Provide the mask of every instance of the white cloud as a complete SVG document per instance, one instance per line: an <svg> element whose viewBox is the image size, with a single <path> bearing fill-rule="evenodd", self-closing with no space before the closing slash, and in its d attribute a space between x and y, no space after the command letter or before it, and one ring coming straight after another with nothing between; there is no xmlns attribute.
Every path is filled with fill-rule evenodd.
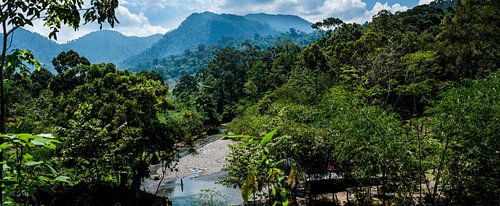
<svg viewBox="0 0 500 206"><path fill-rule="evenodd" d="M114 30L116 30L130 36L147 36L153 34L164 33L168 30L161 26L156 26L151 24L148 19L143 12L137 13L139 14L132 13L125 7L120 5L116 11L117 18L118 18L121 24L116 24Z"/></svg>
<svg viewBox="0 0 500 206"><path fill-rule="evenodd" d="M405 6L403 6L397 3L392 5L388 5L388 3L381 4L380 2L376 2L374 6L371 10L367 10L361 15L352 19L348 20L348 22L350 22L363 23L367 21L371 21L373 16L379 13L380 11L385 10L389 11L392 13L409 10L409 8Z"/></svg>
<svg viewBox="0 0 500 206"><path fill-rule="evenodd" d="M419 5L423 5L431 3L433 0L419 0L418 6Z"/></svg>
<svg viewBox="0 0 500 206"><path fill-rule="evenodd" d="M125 6L120 5L116 10L116 14L120 24L115 24L115 28L110 28L110 26L106 24L103 24L103 29L108 29L118 31L126 35L131 36L148 36L153 34L164 33L168 31L168 29L164 27L156 25L152 25L149 21L149 19L145 16L143 12L135 13L130 12ZM76 31L66 26L63 26L57 36L58 38L58 42L61 43L69 41L80 37L91 32L99 30L99 26L95 22L83 25ZM43 20L39 20L34 22L34 27L27 27L26 29L39 33L46 36L50 33L50 29L44 26Z"/></svg>
<svg viewBox="0 0 500 206"><path fill-rule="evenodd" d="M336 17L348 22L364 23L366 21L370 21L372 16L377 14L380 10L388 10L392 12L408 10L408 7L397 4L390 5L387 3L376 2L373 8L367 8L367 4L361 0L312 0L308 1L296 0L246 0L242 1L230 0L224 0L224 1L220 8L231 12L229 13L243 14L255 12L278 13L298 15L312 22L320 21L328 17Z"/></svg>

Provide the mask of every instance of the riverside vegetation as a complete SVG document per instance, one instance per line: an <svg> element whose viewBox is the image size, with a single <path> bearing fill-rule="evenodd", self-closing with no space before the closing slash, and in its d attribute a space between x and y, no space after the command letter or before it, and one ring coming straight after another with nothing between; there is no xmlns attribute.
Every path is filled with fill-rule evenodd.
<svg viewBox="0 0 500 206"><path fill-rule="evenodd" d="M115 24L114 10L119 2L92 0L92 6L82 18L79 13L67 13L82 4L72 2L36 1L32 4L9 0L3 1L0 20L4 25L1 76L2 117L1 122L2 204L32 205L74 188L90 188L102 185L139 191L141 179L149 176L148 165L162 162L174 169L176 157L176 143L182 142L188 144L214 130L222 123L229 122L228 128L241 143L232 146L225 169L228 175L221 183L239 187L246 202L259 194L264 196L260 201L278 205L304 204L298 197L299 186L304 183L305 165L344 165L344 176L360 182L352 190L356 194L349 204L421 205L494 205L500 202L500 71L500 2L491 0L440 1L393 14L383 10L367 24L344 23L340 19L330 18L313 25L320 37L306 45L298 45L292 41L283 41L271 46L260 47L251 41L238 42L237 47L209 48L208 52L200 47L197 52L186 52L184 57L172 57L160 60L168 66L180 58L195 59L198 54L202 59L189 61L202 69L195 74L180 77L174 88L169 88L162 71L170 68L153 65L155 71L132 72L117 70L113 64L93 64L75 52L64 52L53 60L56 75L43 68L29 51L19 50L7 54L8 28L16 29L27 26L45 10L50 17L44 19L55 36L62 23L78 28L81 20ZM167 71L176 75L196 72L186 68L180 68L187 71ZM378 178L379 184L369 185L360 180ZM32 15L18 15L17 8ZM90 201L82 196L76 204Z"/></svg>

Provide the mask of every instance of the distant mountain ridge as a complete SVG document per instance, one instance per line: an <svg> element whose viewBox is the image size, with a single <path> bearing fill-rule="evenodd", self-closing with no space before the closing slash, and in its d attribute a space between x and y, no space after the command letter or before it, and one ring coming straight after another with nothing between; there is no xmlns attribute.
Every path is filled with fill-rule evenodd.
<svg viewBox="0 0 500 206"><path fill-rule="evenodd" d="M283 32L287 32L292 28L308 33L313 32L311 25L312 23L298 16L293 15L273 14L257 13L259 14L248 14L244 16L246 19L256 21L268 25L272 28L278 31Z"/></svg>
<svg viewBox="0 0 500 206"><path fill-rule="evenodd" d="M183 21L179 27L165 34L162 39L151 47L140 54L132 57L120 64L120 68L130 68L135 67L142 62L147 62L173 55L181 54L188 49L195 49L199 44L209 45L223 41L227 39L249 38L258 35L263 36L279 34L288 31L292 28L299 30L307 30L304 32L311 32L310 23L303 19L297 16L286 15L252 14L242 16L230 14L217 14L210 12L205 12L201 13L193 13Z"/></svg>
<svg viewBox="0 0 500 206"><path fill-rule="evenodd" d="M131 56L138 54L148 48L161 39L162 35L159 34L146 37L134 37L126 36L118 32L109 30L102 30L93 32L76 39L63 44L59 44L37 33L20 28L13 33L12 45L9 39L10 50L19 49L28 49L34 54L35 58L48 68L48 69L53 71L51 62L53 58L63 51L73 50L86 57L93 63L97 63L108 62L116 64Z"/></svg>
<svg viewBox="0 0 500 206"><path fill-rule="evenodd" d="M158 34L146 37L126 36L118 32L109 30L103 30L90 33L78 39L69 42L63 45L64 50L69 50L71 49L88 58L92 62L109 62L117 64L118 63L133 55L136 55L150 47L161 39L162 35Z"/></svg>
<svg viewBox="0 0 500 206"><path fill-rule="evenodd" d="M231 14L217 14L210 12L194 13L187 17L178 28L163 35L158 34L147 37L136 37L126 36L116 31L106 30L96 31L63 44L59 44L39 34L23 29L15 30L11 49L29 49L39 61L49 69L52 70L51 60L63 51L73 50L86 57L93 63L109 62L115 64L121 69L130 69L142 63L169 56L181 54L190 49L195 49L201 44L209 46L214 44L223 45L230 45L230 42L237 42L249 38L281 34L287 32L292 28L308 33L313 31L310 27L311 23L297 16L289 15L257 13L243 16Z"/></svg>
<svg viewBox="0 0 500 206"><path fill-rule="evenodd" d="M21 28L13 32L9 38L7 45L10 51L17 49L27 49L31 51L34 55L37 60L46 65L51 63L52 57L58 54L61 46L54 41L48 39L48 38L36 33ZM0 46L4 46L2 42L0 42Z"/></svg>

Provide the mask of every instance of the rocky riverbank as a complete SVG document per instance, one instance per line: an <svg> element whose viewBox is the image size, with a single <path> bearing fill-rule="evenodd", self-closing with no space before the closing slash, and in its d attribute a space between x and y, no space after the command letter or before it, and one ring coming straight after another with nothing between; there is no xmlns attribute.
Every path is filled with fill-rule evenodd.
<svg viewBox="0 0 500 206"><path fill-rule="evenodd" d="M225 140L220 137L210 137L209 141L205 141L197 145L196 153L188 154L180 158L173 172L168 169L165 173L159 164L151 167L152 173L149 179L146 179L143 184L143 190L153 193L155 193L161 179L163 179L162 184L169 184L175 182L177 179L186 178L200 177L213 175L221 172L224 165L227 163L225 159L229 151L229 145L235 143L231 140Z"/></svg>

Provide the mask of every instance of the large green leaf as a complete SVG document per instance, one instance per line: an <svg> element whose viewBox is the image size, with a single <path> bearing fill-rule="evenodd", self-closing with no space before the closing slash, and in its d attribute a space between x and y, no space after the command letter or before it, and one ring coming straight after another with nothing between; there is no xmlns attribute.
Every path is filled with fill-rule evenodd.
<svg viewBox="0 0 500 206"><path fill-rule="evenodd" d="M263 145L267 144L273 137L276 134L277 130L277 129L274 130L266 134L261 141L260 144Z"/></svg>
<svg viewBox="0 0 500 206"><path fill-rule="evenodd" d="M43 164L43 161L29 161L31 162L26 162L25 165L28 166L34 166L38 165Z"/></svg>
<svg viewBox="0 0 500 206"><path fill-rule="evenodd" d="M7 148L11 145L9 142L5 142L1 144L0 147L0 151L2 151Z"/></svg>
<svg viewBox="0 0 500 206"><path fill-rule="evenodd" d="M38 138L33 140L32 139L31 143L37 146L46 146L44 145L48 144L50 143L44 138Z"/></svg>
<svg viewBox="0 0 500 206"><path fill-rule="evenodd" d="M55 181L69 183L70 182L70 178L66 176L58 176L55 180Z"/></svg>

